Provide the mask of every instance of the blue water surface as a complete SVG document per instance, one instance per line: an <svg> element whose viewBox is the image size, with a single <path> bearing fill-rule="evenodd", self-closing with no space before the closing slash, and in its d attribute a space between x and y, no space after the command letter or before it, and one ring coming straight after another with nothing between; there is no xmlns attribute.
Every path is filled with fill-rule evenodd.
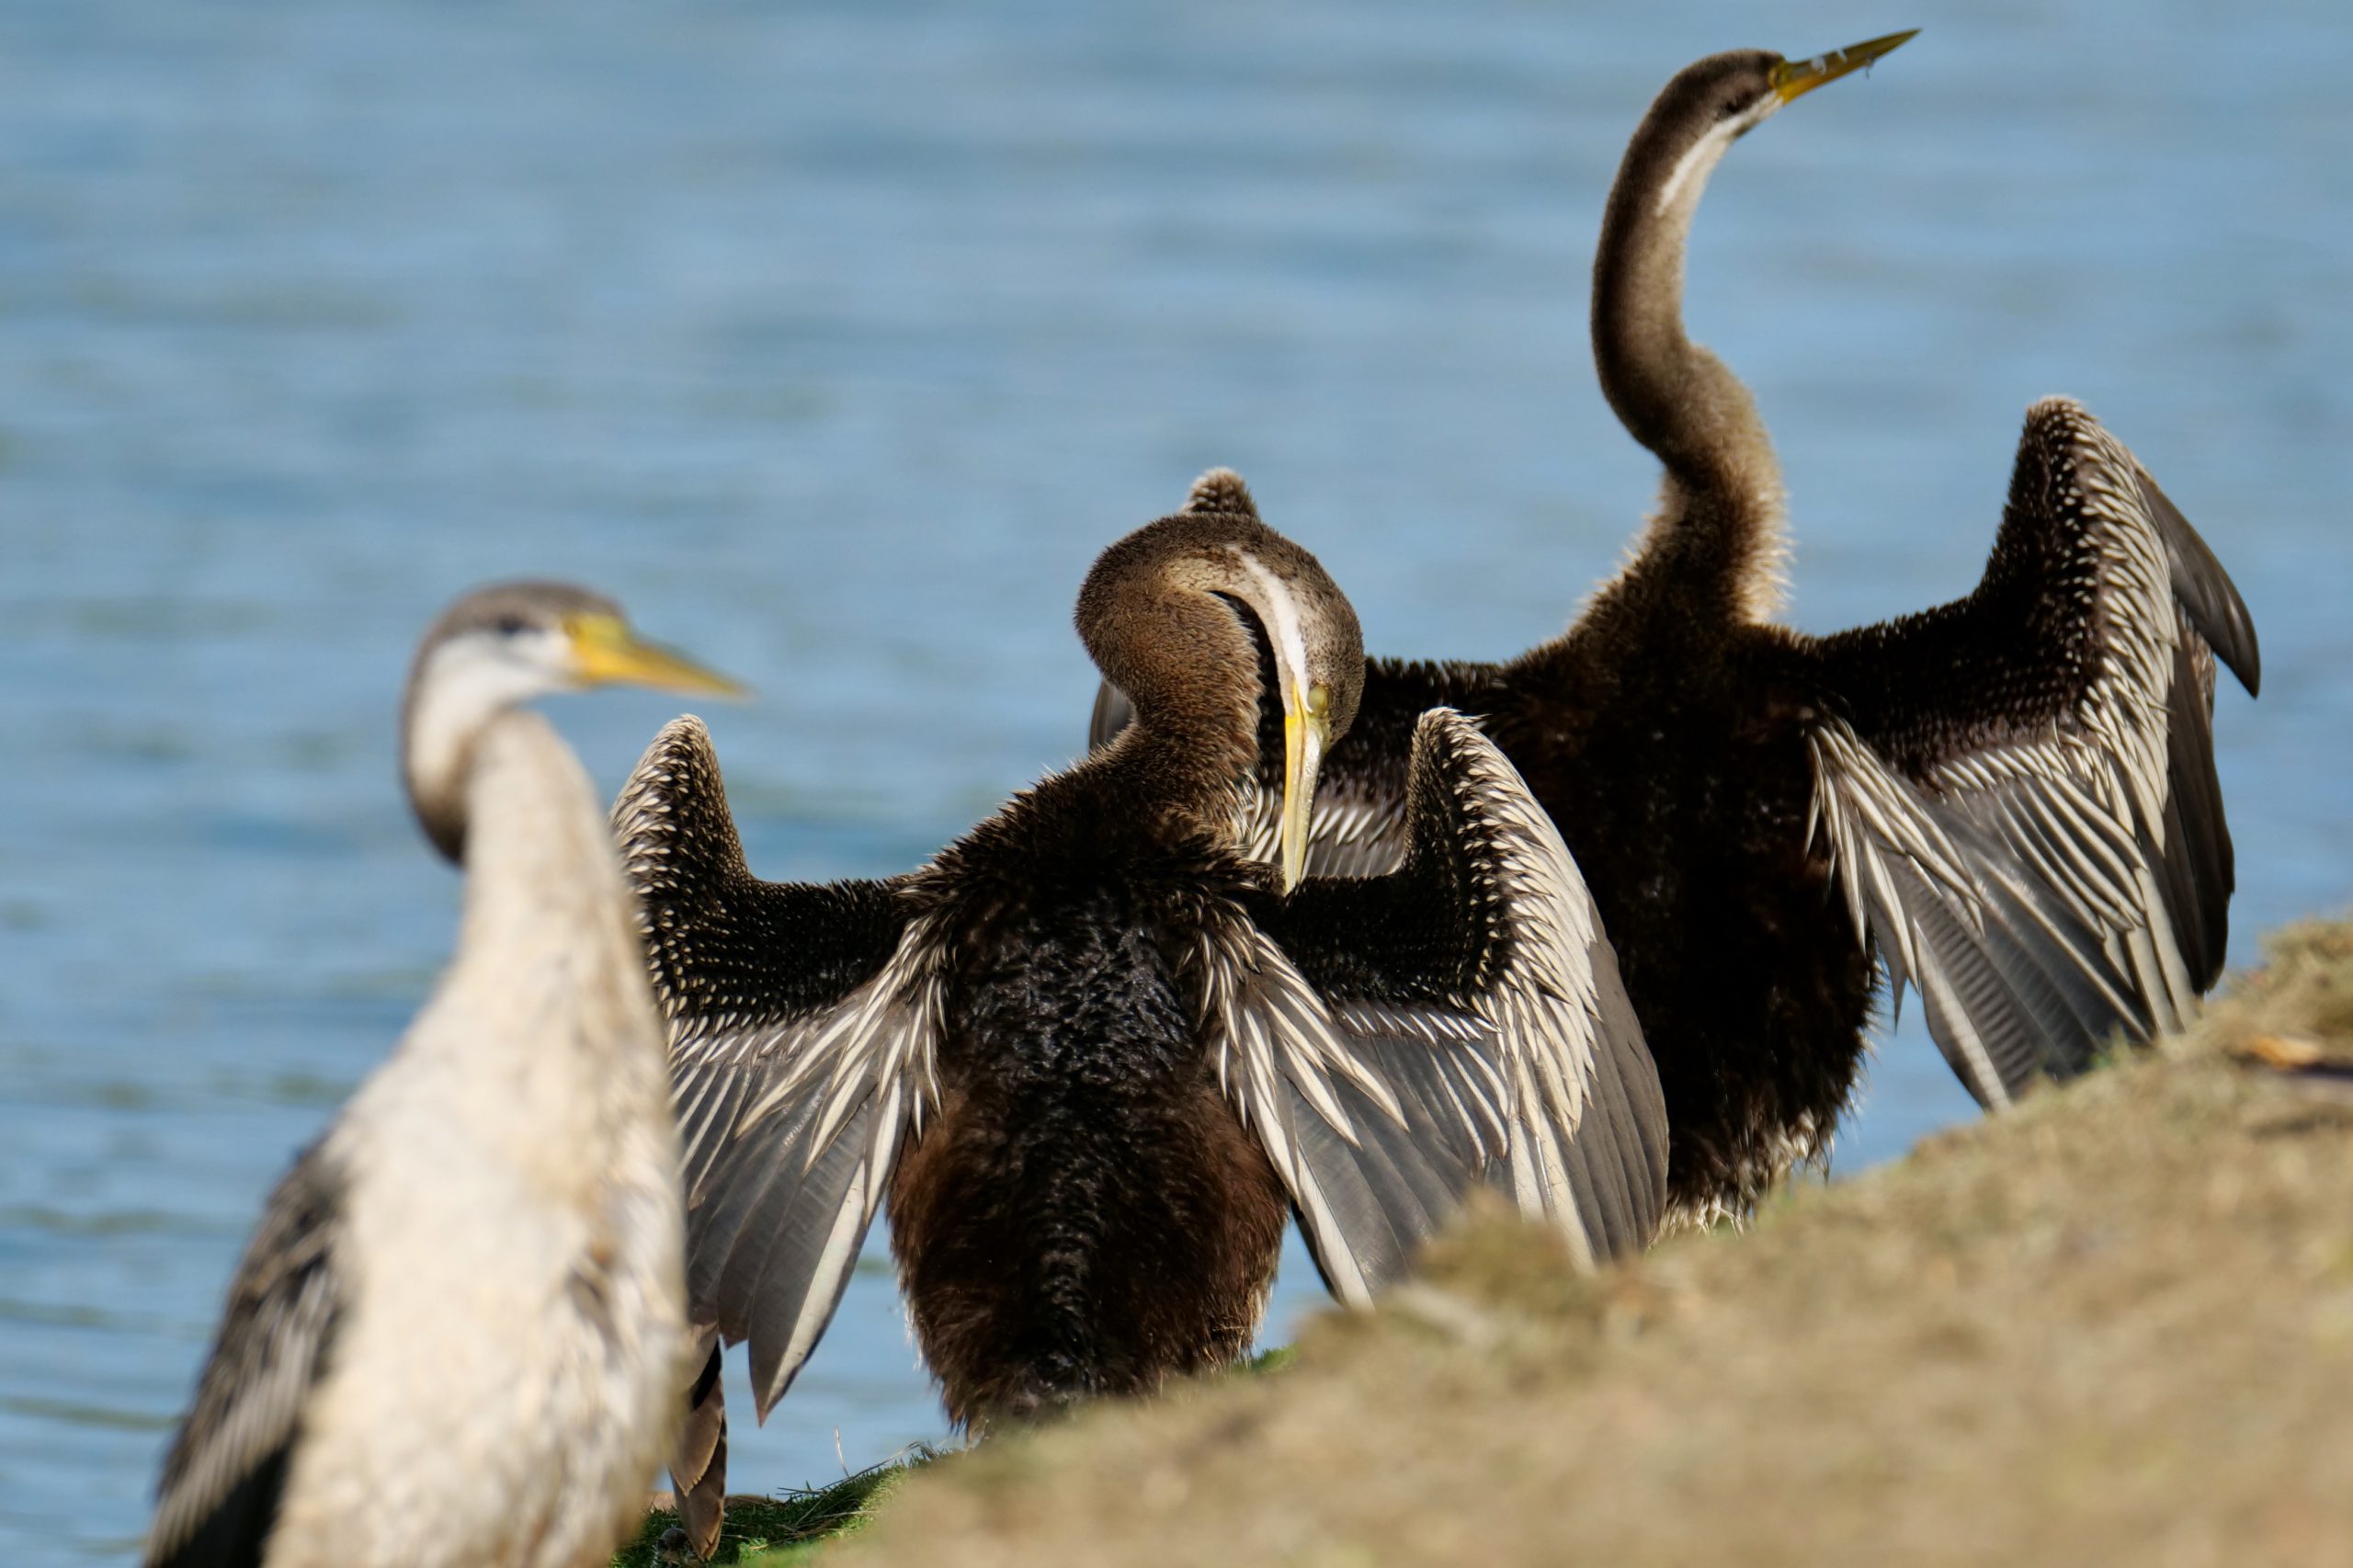
<svg viewBox="0 0 2353 1568"><path fill-rule="evenodd" d="M2237 935L2343 903L2353 876L2349 466L2353 461L2353 14L2338 4L1829 4L1795 9L1371 0L1140 8L1058 0L979 6L378 0L0 1L0 1553L17 1565L123 1559L261 1194L404 1028L448 952L457 881L420 844L394 783L393 704L415 633L462 585L511 573L573 576L622 595L642 626L756 682L761 701L710 714L755 868L788 879L901 870L1079 746L1094 682L1067 616L1092 554L1226 462L1351 593L1377 651L1497 657L1549 634L1615 562L1655 482L1594 391L1584 334L1588 256L1614 161L1653 91L1685 60L1732 44L1807 52L1911 24L1928 30L1870 76L1813 96L1735 149L1702 211L1691 268L1693 327L1750 381L1782 448L1796 520L1790 619L1826 631L1965 592L1991 540L2022 407L2046 392L2075 392L2135 447L2237 575L2267 643L2262 702L2225 691L2216 730L2238 846ZM819 1480L942 1431L877 1244L809 1371L766 1430L739 1427L734 1478L747 1490ZM1973 1110L1908 1018L1841 1139L1846 1170ZM553 705L599 784L614 787L673 702L622 694ZM1268 1333L1320 1299L1294 1250Z"/></svg>

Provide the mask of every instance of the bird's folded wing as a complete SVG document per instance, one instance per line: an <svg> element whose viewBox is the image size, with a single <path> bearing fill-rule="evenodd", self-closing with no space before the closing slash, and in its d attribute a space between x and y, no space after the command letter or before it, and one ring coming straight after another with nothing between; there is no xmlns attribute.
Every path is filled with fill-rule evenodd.
<svg viewBox="0 0 2353 1568"><path fill-rule="evenodd" d="M2245 606L2210 551L2121 444L2074 403L2052 398L2029 411L2002 527L1984 582L1967 600L1823 642L1830 709L1812 730L1815 820L1859 928L1869 930L1900 997L1907 980L1921 992L1932 1037L1982 1104L2005 1105L2041 1075L2066 1077L2087 1068L2113 1035L2141 1040L2178 1027L2220 974L2234 874L2210 733L2215 653L2254 691L2259 654Z"/></svg>
<svg viewBox="0 0 2353 1568"><path fill-rule="evenodd" d="M1370 877L1395 869L1407 848L1406 794L1413 747L1420 715L1436 707L1451 707L1470 713L1483 710L1500 672L1485 663L1369 660L1360 706L1349 729L1324 763L1312 815L1306 874L1320 877ZM1272 864L1279 858L1280 779L1260 778L1245 790L1238 828L1246 854ZM1090 726L1089 750L1104 745L1131 721L1132 708L1119 688L1105 681L1098 689ZM1262 755L1282 756L1279 709L1262 716Z"/></svg>
<svg viewBox="0 0 2353 1568"><path fill-rule="evenodd" d="M333 1251L340 1210L340 1183L316 1145L299 1159L273 1192L231 1284L226 1308L192 1406L165 1457L144 1562L153 1568L197 1568L200 1565L259 1564L275 1519L303 1410L324 1369L341 1300Z"/></svg>
<svg viewBox="0 0 2353 1568"><path fill-rule="evenodd" d="M1410 1267L1416 1250L1481 1183L1500 1189L1529 1217L1554 1224L1586 1261L1642 1248L1654 1236L1664 1207L1667 1139L1659 1084L1587 892L1551 823L1502 755L1461 714L1438 709L1419 722L1406 796L1410 847L1400 869L1373 879L1310 879L1287 899L1264 901L1244 928L1211 940L1202 959L1209 1020L1226 1088L1285 1179L1326 1283L1343 1301L1358 1304Z"/></svg>
<svg viewBox="0 0 2353 1568"><path fill-rule="evenodd" d="M832 1316L886 1187L902 1139L937 1098L933 1067L940 1006L937 945L893 882L764 883L747 871L706 732L690 717L666 726L643 756L614 810L623 864L638 892L654 988L667 1020L674 1100L679 1119L688 1220L689 1313L734 1343L748 1339L760 1415L780 1399Z"/></svg>

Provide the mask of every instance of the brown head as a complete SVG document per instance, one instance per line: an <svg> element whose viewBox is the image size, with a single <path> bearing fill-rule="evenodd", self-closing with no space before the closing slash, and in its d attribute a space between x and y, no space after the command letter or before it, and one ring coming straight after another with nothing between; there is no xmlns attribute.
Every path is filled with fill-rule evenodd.
<svg viewBox="0 0 2353 1568"><path fill-rule="evenodd" d="M1126 745L1154 747L1163 764L1177 770L1170 784L1193 795L1210 817L1228 817L1232 794L1256 766L1262 670L1273 683L1285 720L1283 875L1286 887L1295 883L1304 861L1309 812L1323 756L1353 721L1365 676L1361 634L1353 608L1313 556L1263 524L1240 477L1220 469L1197 481L1186 509L1140 528L1102 552L1082 588L1075 615L1079 633L1104 676L1126 693L1136 713Z"/></svg>
<svg viewBox="0 0 2353 1568"><path fill-rule="evenodd" d="M465 790L475 742L498 714L538 696L610 684L632 684L676 690L733 695L740 689L731 681L634 636L617 603L590 590L558 582L521 581L498 584L471 592L446 608L421 639L407 680L402 720L404 773L414 809L430 842L453 862L462 863L466 824Z"/></svg>

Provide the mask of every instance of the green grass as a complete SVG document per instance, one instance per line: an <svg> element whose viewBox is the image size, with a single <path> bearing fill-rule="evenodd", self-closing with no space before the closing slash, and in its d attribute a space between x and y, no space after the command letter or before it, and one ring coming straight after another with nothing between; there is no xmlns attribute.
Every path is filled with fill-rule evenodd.
<svg viewBox="0 0 2353 1568"><path fill-rule="evenodd" d="M826 1542L862 1528L903 1477L941 1457L933 1450L919 1446L907 1456L867 1469L828 1485L790 1492L776 1496L741 1495L729 1497L720 1544L711 1562L745 1568L778 1568L811 1561ZM666 1568L656 1543L678 1520L673 1509L652 1509L636 1535L614 1556L614 1568Z"/></svg>
<svg viewBox="0 0 2353 1568"><path fill-rule="evenodd" d="M825 1485L768 1496L747 1494L729 1497L720 1544L710 1562L743 1568L779 1568L812 1561L827 1543L864 1528L902 1478L951 1455L919 1444L908 1453ZM637 1533L614 1556L612 1568L671 1568L655 1544L678 1520L674 1509L651 1509ZM1295 1360L1296 1348L1287 1346L1263 1351L1233 1369L1233 1376L1255 1378L1279 1373Z"/></svg>
<svg viewBox="0 0 2353 1568"><path fill-rule="evenodd" d="M1297 1356L1296 1346L1282 1346L1261 1352L1236 1369L1244 1375L1258 1376L1279 1372L1293 1364Z"/></svg>

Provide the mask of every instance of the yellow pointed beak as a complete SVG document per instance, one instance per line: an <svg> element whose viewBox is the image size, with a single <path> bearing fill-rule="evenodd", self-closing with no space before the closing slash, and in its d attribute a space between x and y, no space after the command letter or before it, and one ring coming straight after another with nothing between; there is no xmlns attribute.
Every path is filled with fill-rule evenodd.
<svg viewBox="0 0 2353 1568"><path fill-rule="evenodd" d="M564 626L571 640L577 676L586 685L630 684L662 689L733 697L745 694L743 686L663 647L639 640L623 622L610 616L584 616L569 619Z"/></svg>
<svg viewBox="0 0 2353 1568"><path fill-rule="evenodd" d="M1785 61L1772 70L1774 90L1784 104L1817 87L1868 66L1917 35L1915 28L1874 39L1802 61Z"/></svg>
<svg viewBox="0 0 2353 1568"><path fill-rule="evenodd" d="M1319 684L1311 687L1289 687L1285 692L1285 763L1280 837L1280 873L1285 892L1297 886L1302 876L1310 840L1316 780L1330 737L1330 689Z"/></svg>

